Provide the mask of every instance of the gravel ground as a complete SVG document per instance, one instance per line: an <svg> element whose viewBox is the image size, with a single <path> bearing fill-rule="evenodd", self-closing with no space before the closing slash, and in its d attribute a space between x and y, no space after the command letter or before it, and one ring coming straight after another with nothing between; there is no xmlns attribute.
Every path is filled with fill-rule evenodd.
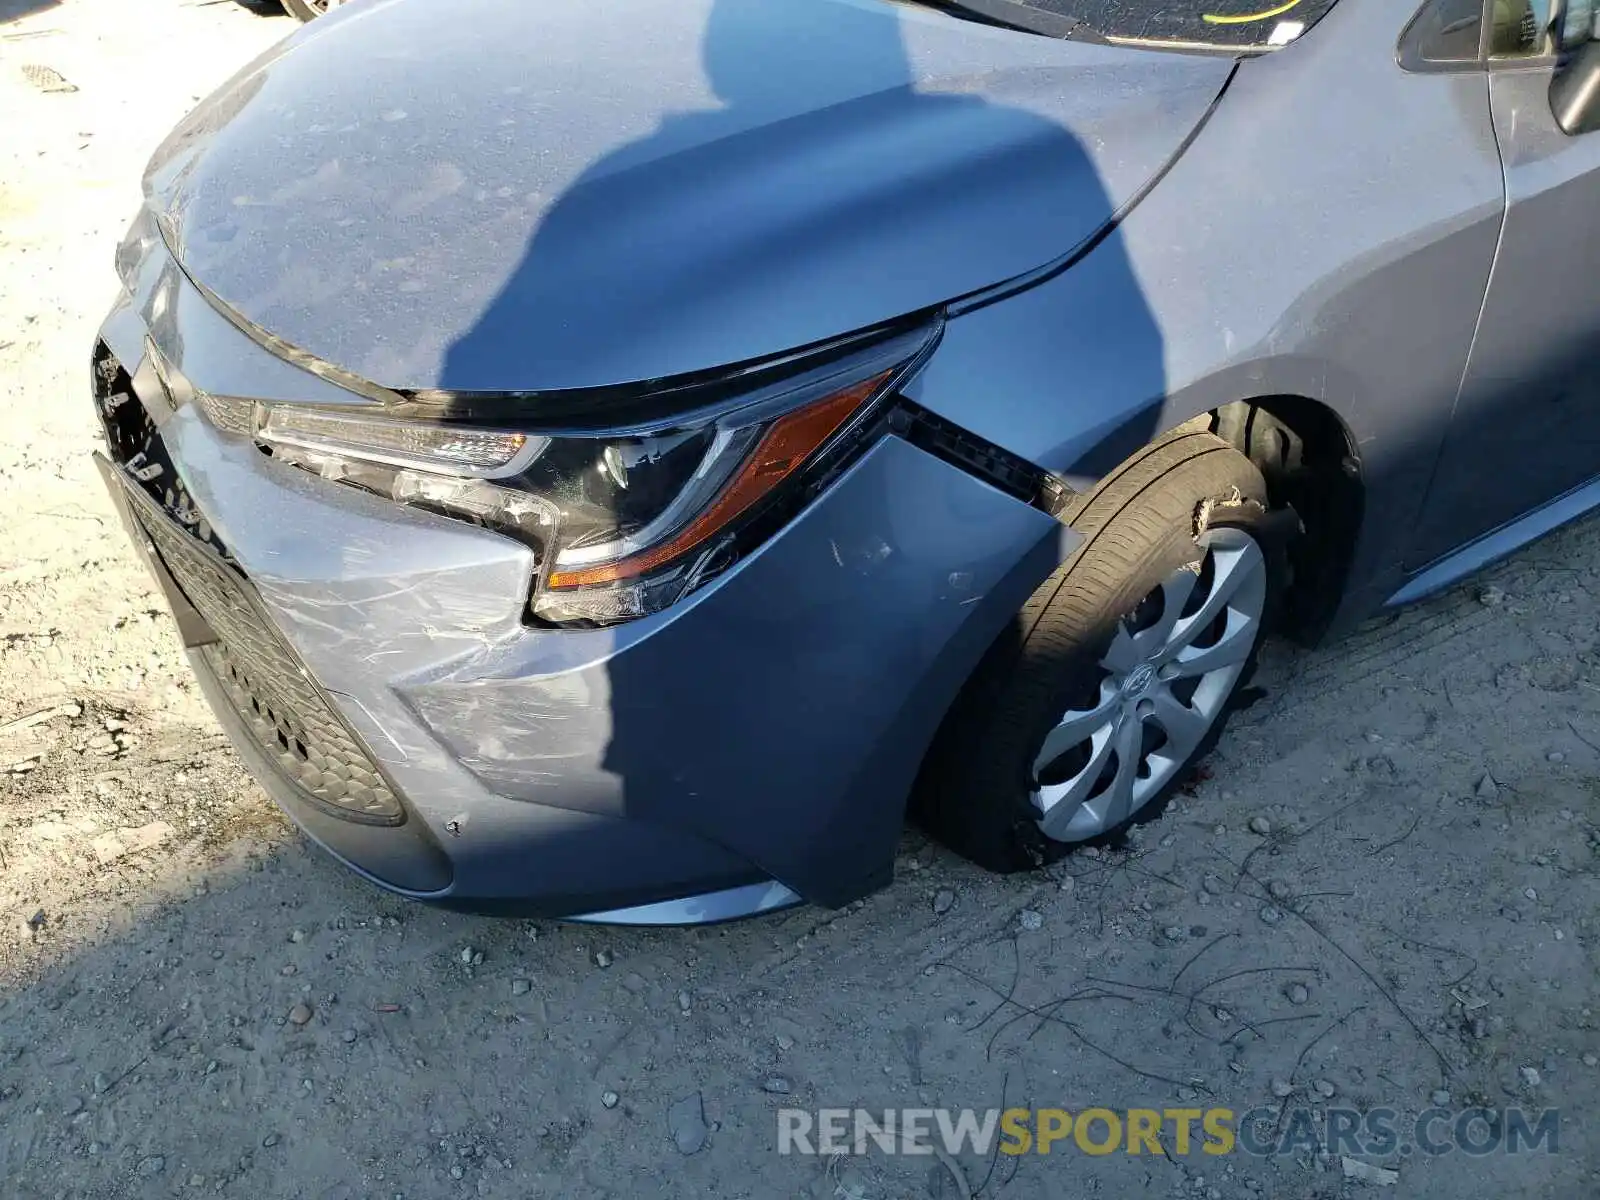
<svg viewBox="0 0 1600 1200"><path fill-rule="evenodd" d="M1393 1196L1589 1197L1600 1191L1596 996L1600 790L1600 524L1565 530L1474 583L1319 651L1269 653L1259 702L1238 717L1209 774L1125 852L1076 856L1047 876L989 879L908 832L893 887L840 913L808 909L723 929L653 932L472 919L405 904L365 886L306 848L243 773L191 685L158 598L133 558L90 466L87 348L112 292L111 249L135 206L138 169L161 135L201 94L290 27L287 18L186 0L0 0L0 370L10 387L0 414L0 1189L6 1197L797 1196L850 1198L957 1195L957 1173L984 1196L1334 1197L1382 1190L1386 1176L1347 1180L1340 1156L1089 1155L818 1158L776 1154L778 1107L1147 1106L1558 1107L1559 1153L1390 1157Z"/></svg>

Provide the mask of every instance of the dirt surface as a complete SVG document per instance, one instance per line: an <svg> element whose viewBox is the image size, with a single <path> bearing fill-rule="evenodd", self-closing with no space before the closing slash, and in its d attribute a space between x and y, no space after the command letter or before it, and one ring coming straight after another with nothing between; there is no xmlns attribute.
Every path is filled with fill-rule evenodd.
<svg viewBox="0 0 1600 1200"><path fill-rule="evenodd" d="M112 294L111 249L135 206L139 168L162 134L198 97L291 25L226 3L0 0L0 617L0 1196L144 1197L957 1196L956 1174L984 1196L1581 1197L1600 1195L1596 990L1600 784L1600 525L1568 529L1481 580L1318 652L1270 652L1259 702L1239 715L1205 780L1124 852L1072 858L1048 876L990 879L908 833L893 887L841 913L809 910L712 930L647 932L463 918L398 901L362 884L304 845L241 770L193 688L158 598L128 548L89 462L88 346ZM1397 1181L1347 1179L1340 1155L1105 1155L906 1157L778 1156L778 1107L1229 1107L1558 1107L1559 1153L1389 1157Z"/></svg>

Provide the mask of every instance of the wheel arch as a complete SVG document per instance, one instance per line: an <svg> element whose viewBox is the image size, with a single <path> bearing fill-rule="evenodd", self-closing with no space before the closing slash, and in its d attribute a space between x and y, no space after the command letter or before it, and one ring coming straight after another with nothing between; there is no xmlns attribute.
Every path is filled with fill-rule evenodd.
<svg viewBox="0 0 1600 1200"><path fill-rule="evenodd" d="M1285 631L1298 640L1313 643L1329 629L1345 594L1366 509L1366 494L1358 443L1349 427L1334 408L1318 400L1295 394L1273 394L1233 400L1201 414L1213 432L1247 456L1262 471L1273 505L1293 508L1301 520L1301 533L1288 547L1290 574L1284 606Z"/></svg>
<svg viewBox="0 0 1600 1200"><path fill-rule="evenodd" d="M1075 489L1089 490L1154 441L1183 426L1196 426L1215 433L1251 459L1266 478L1274 507L1293 507L1305 527L1290 547L1290 581L1282 612L1284 632L1302 643L1316 643L1334 623L1348 590L1367 509L1367 488L1357 432L1337 405L1301 390L1245 390L1246 379L1231 377L1232 390L1218 387L1215 379L1144 410L1096 442L1062 473ZM1333 382L1324 372L1321 382Z"/></svg>

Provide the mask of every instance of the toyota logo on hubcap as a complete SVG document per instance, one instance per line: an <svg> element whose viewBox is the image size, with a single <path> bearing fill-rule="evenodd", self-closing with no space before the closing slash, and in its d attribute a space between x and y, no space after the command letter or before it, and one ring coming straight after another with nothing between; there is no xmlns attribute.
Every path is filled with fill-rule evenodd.
<svg viewBox="0 0 1600 1200"><path fill-rule="evenodd" d="M1133 696L1143 693L1155 678L1156 672L1155 666L1149 663L1143 663L1134 669L1127 678L1122 689L1125 696Z"/></svg>

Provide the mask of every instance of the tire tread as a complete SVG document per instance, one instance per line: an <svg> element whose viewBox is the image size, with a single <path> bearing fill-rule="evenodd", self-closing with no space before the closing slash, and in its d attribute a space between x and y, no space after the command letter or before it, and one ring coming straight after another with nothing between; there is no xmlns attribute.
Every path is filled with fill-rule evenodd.
<svg viewBox="0 0 1600 1200"><path fill-rule="evenodd" d="M954 850L993 870L1010 871L1037 865L1070 848L1044 839L1031 818L1026 795L1015 778L1019 761L1018 731L1029 731L1057 704L1074 676L1091 669L1102 651L1088 641L1136 604L1146 591L1153 549L1175 545L1175 530L1193 537L1198 508L1205 501L1239 496L1257 503L1238 510L1249 515L1264 512L1266 489L1258 471L1230 445L1204 429L1180 428L1140 449L1066 512L1062 520L1083 536L1083 542L1024 603L1013 627L990 648L950 711L927 758L913 801L927 829ZM1161 806L1154 800L1133 819L1151 820ZM1220 718L1195 757L1209 749L1225 718Z"/></svg>

